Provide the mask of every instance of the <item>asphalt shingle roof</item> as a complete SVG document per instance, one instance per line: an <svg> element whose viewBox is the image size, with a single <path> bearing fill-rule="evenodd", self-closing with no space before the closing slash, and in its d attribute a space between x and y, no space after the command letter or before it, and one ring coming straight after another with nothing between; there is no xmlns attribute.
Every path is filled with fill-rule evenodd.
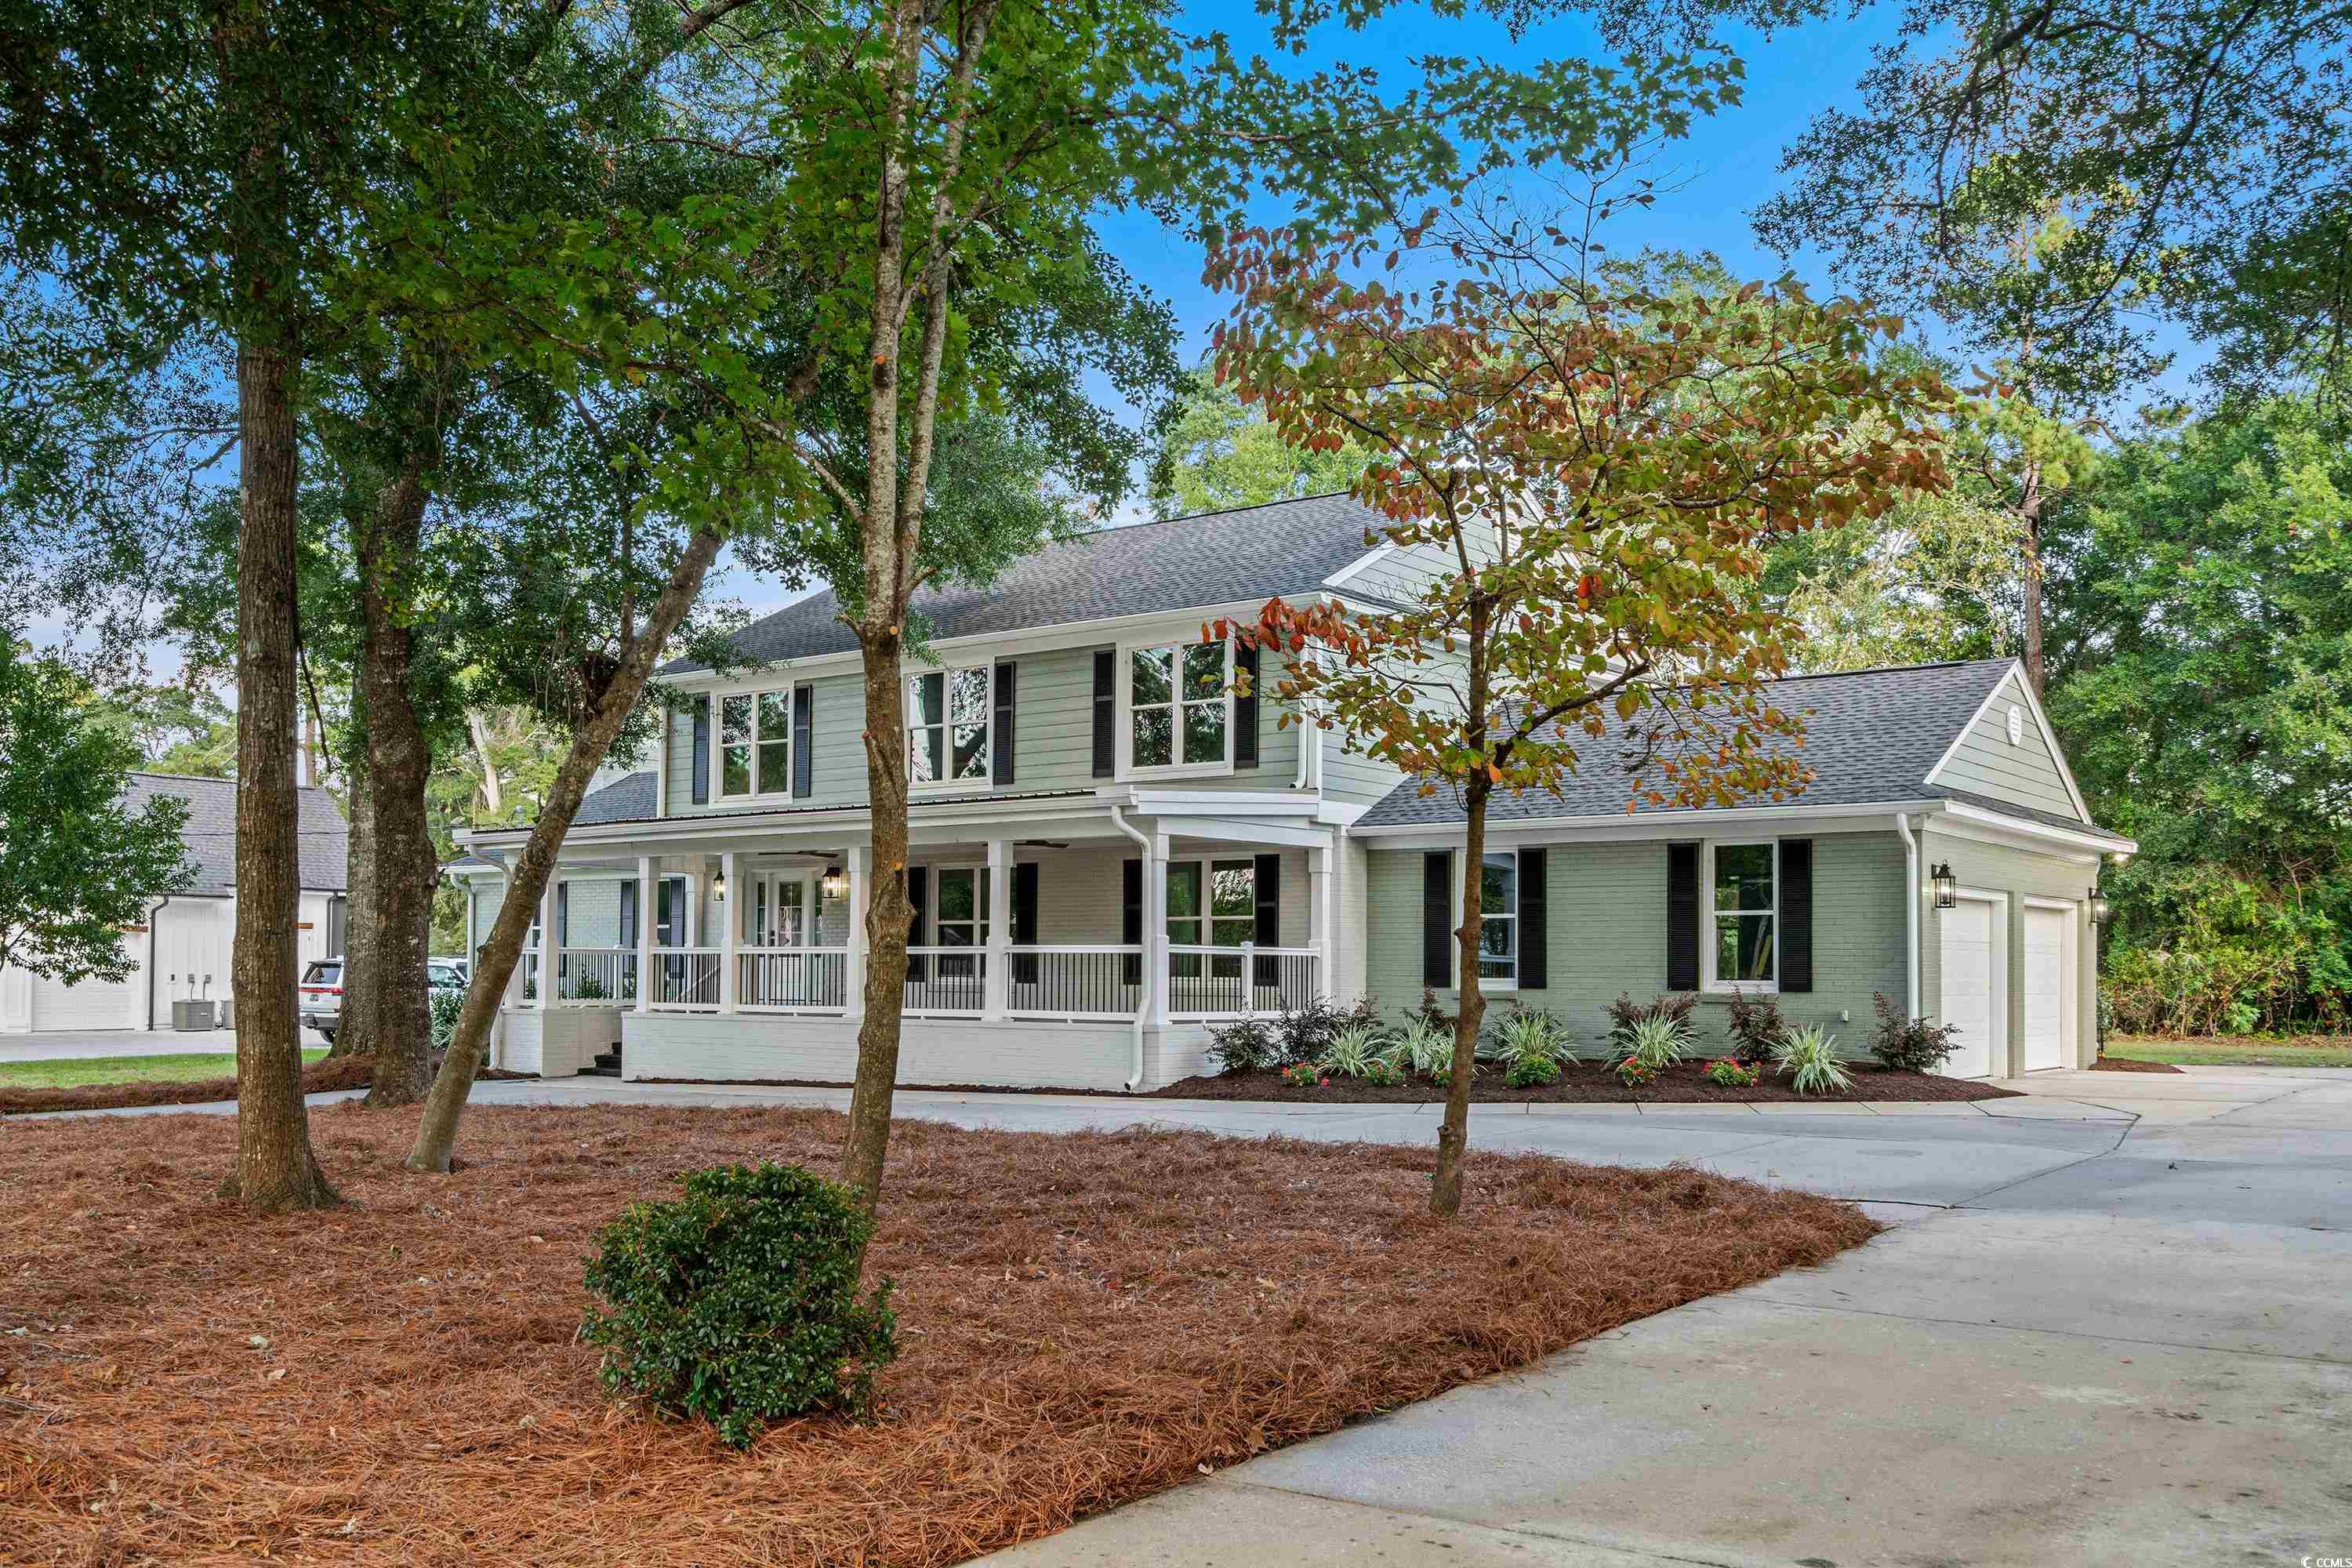
<svg viewBox="0 0 2352 1568"><path fill-rule="evenodd" d="M1927 785L1927 777L2014 663L1998 659L1905 667L1786 679L1768 684L1768 700L1782 711L1803 716L1807 729L1801 755L1818 775L1801 795L1790 802L1751 801L1747 805L1785 805L1792 809L1948 797L2006 813L2076 826L2082 825L2010 804ZM1627 726L1612 713L1606 736L1597 741L1574 731L1581 772L1562 783L1559 793L1496 794L1488 804L1489 821L1496 825L1561 816L1622 816L1634 786L1622 763L1629 752ZM1400 785L1359 819L1359 826L1459 824L1466 815L1455 791L1444 787L1425 797L1411 781Z"/></svg>
<svg viewBox="0 0 2352 1568"><path fill-rule="evenodd" d="M189 811L183 837L197 877L186 892L222 896L235 891L236 781L147 773L130 773L124 797L125 805L135 813L157 796L176 796L188 802ZM347 827L331 793L322 787L299 787L297 832L300 887L305 890L342 892L347 889Z"/></svg>
<svg viewBox="0 0 2352 1568"><path fill-rule="evenodd" d="M1174 611L1305 593L1367 552L1366 531L1381 524L1378 515L1342 493L1103 531L1024 557L991 586L920 590L914 602L935 638L1008 632L1136 615ZM746 657L764 662L852 651L856 642L828 590L745 626L731 639ZM684 658L663 666L662 674L688 673L709 666Z"/></svg>

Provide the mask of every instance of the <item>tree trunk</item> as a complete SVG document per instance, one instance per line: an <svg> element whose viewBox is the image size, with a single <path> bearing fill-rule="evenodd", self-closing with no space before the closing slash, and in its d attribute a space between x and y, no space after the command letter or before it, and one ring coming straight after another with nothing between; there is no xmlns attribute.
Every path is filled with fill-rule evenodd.
<svg viewBox="0 0 2352 1568"><path fill-rule="evenodd" d="M2025 556L2022 587L2023 611L2023 659L2026 674L2037 698L2044 691L2044 575L2040 527L2043 499L2041 464L2030 460L2024 467L2018 513L2023 528Z"/></svg>
<svg viewBox="0 0 2352 1568"><path fill-rule="evenodd" d="M468 709L467 715L468 735L482 769L480 790L485 814L493 822L497 822L504 813L503 795L486 723L478 710Z"/></svg>
<svg viewBox="0 0 2352 1568"><path fill-rule="evenodd" d="M350 782L347 853L347 913L339 1016L330 1055L372 1054L376 1048L375 935L380 907L376 889L380 859L376 847L372 776L363 742L365 724L363 694L354 692L353 716L358 731L346 763Z"/></svg>
<svg viewBox="0 0 2352 1568"><path fill-rule="evenodd" d="M590 782L643 691L657 657L690 609L723 540L715 527L705 526L695 531L647 617L636 644L624 647L619 665L590 722L576 734L523 851L510 870L507 889L488 937L483 942L451 1045L432 1085L407 1167L417 1172L445 1173L450 1169L457 1127L536 908L554 868L558 850Z"/></svg>
<svg viewBox="0 0 2352 1568"><path fill-rule="evenodd" d="M865 1010L859 1031L857 1062L842 1162L842 1180L872 1210L879 1202L901 1041L907 951L912 911L905 879L908 842L907 764L899 638L890 636L866 644L864 664L872 854L872 899L866 927Z"/></svg>
<svg viewBox="0 0 2352 1568"><path fill-rule="evenodd" d="M299 896L296 637L298 450L294 403L298 357L281 344L246 340L239 344L237 369L242 500L237 565L238 771L236 853L236 915L232 972L236 1010L238 1093L236 1163L222 1194L267 1210L320 1207L339 1202L314 1159L302 1095L296 973Z"/></svg>
<svg viewBox="0 0 2352 1568"><path fill-rule="evenodd" d="M425 800L433 757L416 710L412 682L415 632L402 601L415 565L426 496L424 481L412 472L386 486L358 554L363 626L358 680L365 694L366 743L375 865L373 890L378 905L366 984L375 1039L373 1080L366 1103L371 1107L403 1106L419 1102L429 1089L431 1033L428 979L432 901L438 875Z"/></svg>
<svg viewBox="0 0 2352 1568"><path fill-rule="evenodd" d="M1483 918L1482 883L1486 809L1492 785L1488 775L1474 773L1465 784L1465 847L1461 883L1463 917L1456 932L1459 1003L1454 1054L1431 1193L1431 1214L1443 1219L1457 1215L1461 1205L1470 1092L1485 1004L1478 971ZM1488 686L1485 655L1488 613L1484 604L1474 600L1469 609L1467 695L1470 752L1484 755Z"/></svg>

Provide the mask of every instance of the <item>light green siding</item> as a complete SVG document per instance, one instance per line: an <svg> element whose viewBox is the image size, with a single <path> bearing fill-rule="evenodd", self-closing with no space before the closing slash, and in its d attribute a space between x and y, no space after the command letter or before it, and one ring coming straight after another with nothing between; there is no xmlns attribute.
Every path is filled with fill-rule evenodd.
<svg viewBox="0 0 2352 1568"><path fill-rule="evenodd" d="M1922 830L1923 865L1949 864L1959 888L2007 894L2007 1061L1994 1061L1997 1075L2017 1070L2022 1062L2025 996L2024 900L2028 897L2074 902L2076 940L2076 1065L2085 1066L2095 1057L2096 929L2088 920L2088 898L2099 871L2097 861L1998 845L1936 831L1930 826ZM1941 1015L1941 913L1933 907L1930 890L1922 887L1921 994L1923 1013Z"/></svg>
<svg viewBox="0 0 2352 1568"><path fill-rule="evenodd" d="M1606 1005L1623 992L1643 1001L1665 991L1666 850L1665 841L1547 844L1548 981L1545 989L1489 994L1490 1010L1511 1000L1552 1010L1580 1041L1597 1047L1607 1035ZM1843 1053L1859 1058L1868 1051L1874 990L1900 1000L1906 991L1903 955L1905 878L1901 843L1891 832L1824 835L1814 837L1814 989L1780 997L1781 1015L1791 1025L1819 1024L1836 1034ZM1392 1014L1418 1001L1422 991L1422 853L1375 849L1370 855L1368 989ZM1723 1042L1725 1008L1710 996L1696 1014L1702 1048L1713 1050ZM1441 990L1440 1004L1451 1007L1459 993Z"/></svg>
<svg viewBox="0 0 2352 1568"><path fill-rule="evenodd" d="M2059 762L2044 740L2016 672L2011 672L1996 689L1992 700L1976 718L1956 751L1928 783L1956 790L2014 803L2077 821L2083 820L2067 790ZM2009 734L2009 714L2013 706L2021 715L2020 740L2012 744Z"/></svg>

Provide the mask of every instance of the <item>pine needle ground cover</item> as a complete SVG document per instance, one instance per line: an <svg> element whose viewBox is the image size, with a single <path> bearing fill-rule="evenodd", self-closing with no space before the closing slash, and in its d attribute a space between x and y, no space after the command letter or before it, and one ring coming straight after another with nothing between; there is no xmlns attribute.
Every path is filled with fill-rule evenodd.
<svg viewBox="0 0 2352 1568"><path fill-rule="evenodd" d="M1877 1228L1853 1205L1681 1169L1643 1172L1474 1152L1465 1219L1442 1226L1423 1217L1431 1152L1151 1131L1041 1136L899 1123L871 1267L896 1279L902 1358L882 1376L877 1422L790 1421L738 1456L709 1429L612 1405L597 1386L595 1353L577 1342L583 1263L600 1229L635 1198L674 1196L685 1171L763 1158L831 1170L845 1125L835 1112L784 1110L476 1109L466 1121L461 1170L444 1179L402 1173L415 1115L336 1105L311 1117L321 1160L352 1206L321 1215L258 1218L209 1198L235 1136L227 1118L184 1116L11 1124L0 1142L0 1537L11 1563L599 1563L938 1564L1036 1536L1196 1474L1527 1363L1616 1325L1838 1254Z"/></svg>

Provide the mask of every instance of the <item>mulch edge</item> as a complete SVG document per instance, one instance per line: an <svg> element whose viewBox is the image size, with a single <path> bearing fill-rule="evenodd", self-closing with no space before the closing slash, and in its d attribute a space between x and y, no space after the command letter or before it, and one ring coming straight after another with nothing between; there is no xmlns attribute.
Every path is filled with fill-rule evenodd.
<svg viewBox="0 0 2352 1568"><path fill-rule="evenodd" d="M64 1088L16 1089L0 1088L0 1118L70 1111L154 1108L235 1101L238 1097L237 1079L232 1077L141 1084L96 1084ZM372 1058L359 1056L325 1057L303 1068L302 1089L304 1096L369 1089L373 1081ZM489 1068L480 1075L482 1079L522 1079L537 1076ZM357 1064L367 1070L354 1073L347 1064Z"/></svg>

